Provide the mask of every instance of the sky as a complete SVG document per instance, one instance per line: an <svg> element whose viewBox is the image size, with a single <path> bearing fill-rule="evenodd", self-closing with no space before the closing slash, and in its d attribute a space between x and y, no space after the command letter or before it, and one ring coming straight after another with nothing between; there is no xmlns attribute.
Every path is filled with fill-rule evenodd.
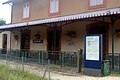
<svg viewBox="0 0 120 80"><path fill-rule="evenodd" d="M5 4L3 5L2 3L7 1L9 0L0 0L0 18L3 18L6 22L8 25L11 21L11 6L9 4Z"/></svg>

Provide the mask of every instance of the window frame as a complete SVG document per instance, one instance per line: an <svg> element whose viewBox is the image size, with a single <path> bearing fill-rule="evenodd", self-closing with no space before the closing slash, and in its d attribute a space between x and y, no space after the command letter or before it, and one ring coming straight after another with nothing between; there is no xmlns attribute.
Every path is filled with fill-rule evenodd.
<svg viewBox="0 0 120 80"><path fill-rule="evenodd" d="M52 0L49 0L49 4L48 7L49 5L49 10L48 11L50 12L48 12L49 16L53 16L61 14L60 13L60 0L58 0L58 12L55 12L51 13L50 10L50 1Z"/></svg>
<svg viewBox="0 0 120 80"><path fill-rule="evenodd" d="M90 0L88 2L88 9L94 9L105 8L106 6L106 0L103 0L103 4L96 5L92 6L90 4Z"/></svg>

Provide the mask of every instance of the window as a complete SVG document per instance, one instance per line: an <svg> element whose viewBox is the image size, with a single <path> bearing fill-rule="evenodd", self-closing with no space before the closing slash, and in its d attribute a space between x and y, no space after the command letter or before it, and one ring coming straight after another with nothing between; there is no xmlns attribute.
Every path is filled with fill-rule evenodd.
<svg viewBox="0 0 120 80"><path fill-rule="evenodd" d="M23 4L23 18L29 18L30 12L30 4L31 3L27 2Z"/></svg>
<svg viewBox="0 0 120 80"><path fill-rule="evenodd" d="M93 8L100 8L105 7L105 4L106 0L89 0L89 5L90 9Z"/></svg>
<svg viewBox="0 0 120 80"><path fill-rule="evenodd" d="M90 0L90 6L94 6L101 5L103 4L103 0Z"/></svg>
<svg viewBox="0 0 120 80"><path fill-rule="evenodd" d="M50 14L54 13L58 13L59 11L59 0L50 0Z"/></svg>

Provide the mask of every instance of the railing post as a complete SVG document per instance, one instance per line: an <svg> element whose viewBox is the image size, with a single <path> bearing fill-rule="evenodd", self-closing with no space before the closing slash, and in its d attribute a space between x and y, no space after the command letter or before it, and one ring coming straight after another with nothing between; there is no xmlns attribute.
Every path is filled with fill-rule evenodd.
<svg viewBox="0 0 120 80"><path fill-rule="evenodd" d="M61 57L61 62L60 60L61 64L60 62L61 66L62 69L62 51L60 55Z"/></svg>
<svg viewBox="0 0 120 80"><path fill-rule="evenodd" d="M120 71L120 53L119 55L119 73Z"/></svg>
<svg viewBox="0 0 120 80"><path fill-rule="evenodd" d="M38 62L40 65L40 52L42 51L38 51Z"/></svg>
<svg viewBox="0 0 120 80"><path fill-rule="evenodd" d="M24 57L22 55L22 69L24 72Z"/></svg>
<svg viewBox="0 0 120 80"><path fill-rule="evenodd" d="M42 66L44 63L44 56L43 51L41 51L42 55Z"/></svg>
<svg viewBox="0 0 120 80"><path fill-rule="evenodd" d="M50 80L50 59L48 59L48 69L49 73L48 71L49 75L49 80Z"/></svg>
<svg viewBox="0 0 120 80"><path fill-rule="evenodd" d="M6 66L8 62L7 63L8 60L8 56L6 52Z"/></svg>
<svg viewBox="0 0 120 80"><path fill-rule="evenodd" d="M82 54L83 50L81 49L79 49L77 55L77 71L78 73L82 71L82 60L83 62L82 58Z"/></svg>
<svg viewBox="0 0 120 80"><path fill-rule="evenodd" d="M65 52L62 52L62 67L66 66L65 65L64 62L65 64L65 58L64 60L65 56Z"/></svg>

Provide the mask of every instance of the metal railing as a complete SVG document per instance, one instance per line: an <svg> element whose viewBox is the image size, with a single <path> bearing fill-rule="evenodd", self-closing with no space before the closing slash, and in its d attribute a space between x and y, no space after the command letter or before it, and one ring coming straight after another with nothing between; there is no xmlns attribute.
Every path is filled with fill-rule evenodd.
<svg viewBox="0 0 120 80"><path fill-rule="evenodd" d="M78 52L74 52L60 51L50 51L34 50L28 50L30 51L26 50L10 49L4 50L6 49L0 49L0 59L8 60L10 61L21 62L21 61L25 63L30 63L35 64L46 65L48 63L48 59L50 59L50 63L51 65L59 67L60 69L67 68L65 67L73 68L77 69L77 60Z"/></svg>
<svg viewBox="0 0 120 80"><path fill-rule="evenodd" d="M110 64L111 67L114 66L114 70L113 71L115 71L120 72L120 53L114 53L114 65ZM104 55L104 59L109 60L110 60L112 64L112 53L106 53L108 54ZM112 70L112 68L110 69Z"/></svg>

